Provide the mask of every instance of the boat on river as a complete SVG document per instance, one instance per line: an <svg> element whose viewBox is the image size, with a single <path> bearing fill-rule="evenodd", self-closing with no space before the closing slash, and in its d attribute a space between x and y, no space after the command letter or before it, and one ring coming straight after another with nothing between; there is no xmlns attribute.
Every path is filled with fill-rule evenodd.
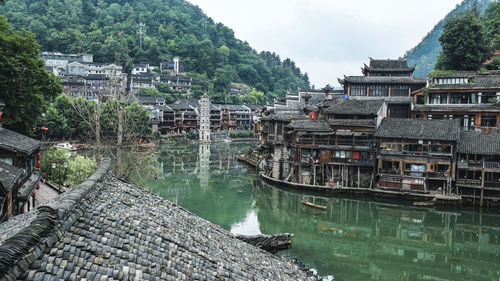
<svg viewBox="0 0 500 281"><path fill-rule="evenodd" d="M326 206L318 205L310 202L307 200L301 200L302 204L306 205L307 206L319 209L324 210L328 207Z"/></svg>
<svg viewBox="0 0 500 281"><path fill-rule="evenodd" d="M431 206L435 205L435 202L421 201L414 201L413 204L415 206Z"/></svg>

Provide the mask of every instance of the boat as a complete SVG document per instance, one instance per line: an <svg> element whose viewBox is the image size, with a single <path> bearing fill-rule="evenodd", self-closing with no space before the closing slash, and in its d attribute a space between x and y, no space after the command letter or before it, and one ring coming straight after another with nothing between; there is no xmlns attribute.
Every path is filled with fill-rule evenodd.
<svg viewBox="0 0 500 281"><path fill-rule="evenodd" d="M433 202L418 201L414 201L413 204L415 206L432 206L436 204Z"/></svg>
<svg viewBox="0 0 500 281"><path fill-rule="evenodd" d="M326 206L318 205L310 202L306 200L301 200L302 204L306 205L307 206L319 209L324 210L328 207Z"/></svg>
<svg viewBox="0 0 500 281"><path fill-rule="evenodd" d="M53 146L57 149L66 149L70 151L76 151L76 147L67 142L63 143L59 143Z"/></svg>

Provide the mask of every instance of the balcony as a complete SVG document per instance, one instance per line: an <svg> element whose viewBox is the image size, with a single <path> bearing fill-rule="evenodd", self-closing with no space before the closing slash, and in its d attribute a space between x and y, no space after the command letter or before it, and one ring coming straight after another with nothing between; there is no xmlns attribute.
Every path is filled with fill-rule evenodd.
<svg viewBox="0 0 500 281"><path fill-rule="evenodd" d="M481 188L481 180L477 179L458 179L457 181L457 185L463 185L471 187ZM500 191L500 182L484 182L484 186L485 188L494 189L499 189Z"/></svg>
<svg viewBox="0 0 500 281"><path fill-rule="evenodd" d="M461 161L457 163L457 168L460 169L479 169L479 170L483 169L483 161ZM486 170L490 170L499 171L500 173L500 162L484 162L484 169Z"/></svg>

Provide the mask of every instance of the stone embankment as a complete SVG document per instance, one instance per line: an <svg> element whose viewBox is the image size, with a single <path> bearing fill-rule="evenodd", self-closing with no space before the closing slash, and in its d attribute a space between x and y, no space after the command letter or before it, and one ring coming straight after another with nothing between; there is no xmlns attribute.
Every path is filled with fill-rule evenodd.
<svg viewBox="0 0 500 281"><path fill-rule="evenodd" d="M319 279L299 263L274 255L235 238L233 234L196 216L180 207L145 190L117 179L109 173L110 162L105 159L97 171L86 181L48 203L37 208L32 212L15 217L0 226L0 280L316 280Z"/></svg>

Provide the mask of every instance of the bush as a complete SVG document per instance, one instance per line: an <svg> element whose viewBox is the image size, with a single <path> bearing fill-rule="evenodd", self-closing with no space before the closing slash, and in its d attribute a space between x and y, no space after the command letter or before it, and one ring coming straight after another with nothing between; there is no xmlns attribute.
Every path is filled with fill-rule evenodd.
<svg viewBox="0 0 500 281"><path fill-rule="evenodd" d="M254 132L252 131L242 131L238 132L232 132L230 135L231 138L250 138L254 137Z"/></svg>
<svg viewBox="0 0 500 281"><path fill-rule="evenodd" d="M41 168L42 172L47 173L48 179L52 182L59 185L65 184L70 186L74 186L86 180L96 170L97 166L95 159L88 157L79 155L74 158L69 158L69 151L65 149L61 149L49 148L42 158ZM55 168L52 168L52 163L55 163ZM68 163L65 169L64 163Z"/></svg>

